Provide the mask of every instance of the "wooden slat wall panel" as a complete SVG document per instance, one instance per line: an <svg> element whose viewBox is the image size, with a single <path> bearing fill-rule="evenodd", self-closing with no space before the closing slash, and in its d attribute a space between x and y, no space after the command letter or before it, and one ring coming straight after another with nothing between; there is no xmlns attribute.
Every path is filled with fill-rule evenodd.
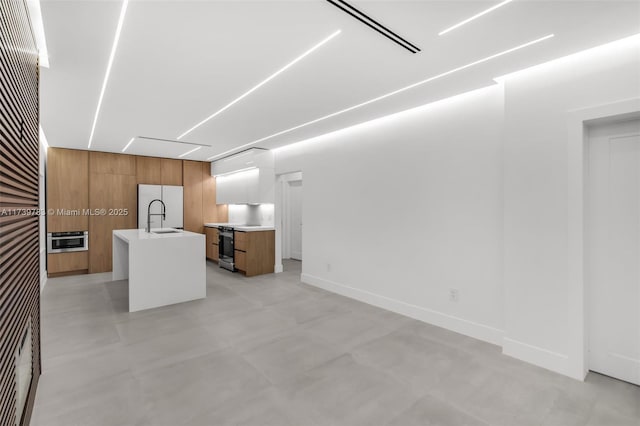
<svg viewBox="0 0 640 426"><path fill-rule="evenodd" d="M21 420L22 424L28 424L30 417L41 367L40 360L40 316L39 293L40 284L39 245L39 227L38 216L23 210L38 209L39 179L39 143L38 139L39 105L38 93L39 73L36 48L25 0L0 0L0 95L0 425L14 425L16 421L16 400L14 355L25 327L30 319L32 325L33 377L26 405Z"/></svg>

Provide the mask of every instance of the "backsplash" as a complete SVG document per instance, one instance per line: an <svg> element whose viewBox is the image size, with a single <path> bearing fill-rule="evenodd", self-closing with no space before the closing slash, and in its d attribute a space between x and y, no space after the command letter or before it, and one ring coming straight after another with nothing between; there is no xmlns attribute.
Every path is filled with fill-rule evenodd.
<svg viewBox="0 0 640 426"><path fill-rule="evenodd" d="M274 226L274 204L261 204L257 205L239 204L230 204L228 207L228 222L235 224L257 225L268 226Z"/></svg>

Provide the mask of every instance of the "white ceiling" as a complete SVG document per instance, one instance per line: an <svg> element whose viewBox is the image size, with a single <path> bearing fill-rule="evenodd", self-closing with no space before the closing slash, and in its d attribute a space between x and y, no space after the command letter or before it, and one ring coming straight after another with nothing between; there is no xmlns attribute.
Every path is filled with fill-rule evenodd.
<svg viewBox="0 0 640 426"><path fill-rule="evenodd" d="M635 34L640 32L640 1L540 1L516 0L441 37L439 31L500 2L496 1L347 1L421 48L418 54L410 53L323 0L271 1L130 1L91 149L119 153L134 135L173 139L215 112L340 28L342 33L256 91L182 139L186 141L211 145L183 158L201 160L370 99L424 79L552 33L554 38L431 82L389 98L260 143L254 146L273 148L491 84L494 77ZM121 1L43 1L42 10L51 66L41 72L41 121L50 146L86 149L121 7ZM126 153L175 158L194 147L176 143L136 139Z"/></svg>

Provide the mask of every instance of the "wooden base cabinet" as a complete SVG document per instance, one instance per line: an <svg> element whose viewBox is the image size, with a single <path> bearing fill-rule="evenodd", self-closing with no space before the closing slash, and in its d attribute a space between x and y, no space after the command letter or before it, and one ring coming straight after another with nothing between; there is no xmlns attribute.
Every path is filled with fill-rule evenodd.
<svg viewBox="0 0 640 426"><path fill-rule="evenodd" d="M274 273L275 255L275 231L262 231L248 232L234 231L234 260L236 268L247 276L252 276L270 273Z"/></svg>
<svg viewBox="0 0 640 426"><path fill-rule="evenodd" d="M88 251L79 251L81 252L59 253L52 253L47 255L47 261L48 265L47 269L48 277L53 277L69 275L84 274L88 273Z"/></svg>
<svg viewBox="0 0 640 426"><path fill-rule="evenodd" d="M206 245L206 258L217 262L219 259L218 232L218 229L214 228L205 227Z"/></svg>
<svg viewBox="0 0 640 426"><path fill-rule="evenodd" d="M246 273L247 269L246 258L246 252L238 250L234 250L234 263L237 270L241 271Z"/></svg>

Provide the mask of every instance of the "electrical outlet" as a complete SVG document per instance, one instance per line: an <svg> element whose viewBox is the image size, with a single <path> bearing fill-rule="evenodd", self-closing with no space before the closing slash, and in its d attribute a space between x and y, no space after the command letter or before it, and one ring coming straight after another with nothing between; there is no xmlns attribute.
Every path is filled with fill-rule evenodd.
<svg viewBox="0 0 640 426"><path fill-rule="evenodd" d="M449 300L452 302L458 302L459 300L459 293L458 289L450 289L449 292Z"/></svg>

